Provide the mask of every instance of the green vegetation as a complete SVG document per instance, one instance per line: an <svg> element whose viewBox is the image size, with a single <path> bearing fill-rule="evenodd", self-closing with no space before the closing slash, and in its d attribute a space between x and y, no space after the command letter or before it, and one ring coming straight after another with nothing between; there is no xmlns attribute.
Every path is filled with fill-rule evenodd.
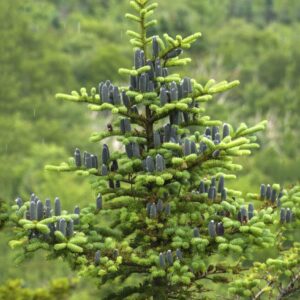
<svg viewBox="0 0 300 300"><path fill-rule="evenodd" d="M4 285L0 286L0 299L13 300L17 299L20 300L55 300L59 298L63 300L65 299L69 299L70 295L74 292L76 285L76 281L69 280L65 278L57 279L50 282L50 286L45 288L41 288L33 289L26 287L24 283L20 280L11 280L5 283Z"/></svg>
<svg viewBox="0 0 300 300"><path fill-rule="evenodd" d="M100 154L99 146L88 141L89 132L106 130L106 121L112 117L108 114L99 119L79 105L68 104L53 98L56 92L71 91L85 85L88 91L100 81L108 79L125 84L124 77L117 72L119 66L130 66L132 54L124 28L128 28L122 13L127 10L128 1L58 1L27 1L15 0L13 5L8 1L0 1L0 35L3 42L0 46L1 83L0 100L0 164L0 196L7 204L18 195L27 200L33 189L41 198L61 196L65 208L72 209L75 203L87 207L94 195L87 182L81 178L43 171L44 164L62 160L74 150L74 145L89 152ZM262 147L253 157L237 160L244 168L238 175L238 181L229 183L230 188L244 191L255 190L261 182L277 182L287 187L299 181L300 160L299 155L299 89L300 51L298 34L300 17L298 1L273 0L259 1L207 1L189 0L188 4L183 1L161 1L157 17L159 24L148 33L155 35L167 32L173 37L179 32L185 37L197 30L203 33L202 39L186 51L192 58L192 64L177 70L183 78L188 73L199 82L206 82L212 77L218 82L225 78L229 81L239 79L241 83L240 88L221 94L206 106L207 114L232 124L235 129L243 120L248 124L254 124L263 119L269 119L267 131L258 135L258 142ZM4 230L1 234L1 268L6 271L1 273L1 282L24 274L25 281L36 287L41 285L40 279L45 280L68 274L65 265L53 261L48 265L54 272L40 271L40 264L44 264L43 252L32 261L12 269L12 258L7 248L8 232ZM77 297L91 299L92 295L85 291ZM1 227L6 217L0 210ZM37 272L29 272L33 266ZM85 280L85 285L92 284Z"/></svg>

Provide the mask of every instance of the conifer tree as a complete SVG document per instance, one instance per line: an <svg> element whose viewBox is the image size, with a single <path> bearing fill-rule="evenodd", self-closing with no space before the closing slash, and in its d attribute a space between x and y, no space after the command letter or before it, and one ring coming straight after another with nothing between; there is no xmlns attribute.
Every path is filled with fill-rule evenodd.
<svg viewBox="0 0 300 300"><path fill-rule="evenodd" d="M85 88L68 94L57 94L56 99L87 103L90 110L99 112L108 111L113 115L113 121L107 124L106 132L94 133L89 140L100 143L99 153L91 153L76 148L72 158L58 166L47 165L46 170L62 172L74 172L89 179L95 192L93 203L83 208L75 207L73 212L64 211L60 199L42 201L33 193L27 202L18 197L10 215L10 222L14 225L15 237L10 242L11 248L19 248L17 262L21 262L39 249L47 250L50 258L63 257L79 274L98 279L102 299L217 299L221 294L224 299L260 299L265 296L279 299L299 288L299 245L295 231L299 226L300 202L300 185L287 190L277 184L267 185L262 184L258 193L248 193L245 200L242 193L227 187L227 181L234 179L242 167L234 162L235 157L250 155L252 150L258 148L256 133L264 129L266 125L265 121L251 127L243 123L236 129L229 124L211 118L205 114L205 104L211 101L214 95L230 90L238 85L238 81L231 82L210 80L206 84L174 72L192 61L183 54L201 37L199 32L186 37L165 34L161 37L149 34L149 29L157 23L152 17L157 4L149 0L129 1L133 11L125 16L135 24L133 30L127 30L133 49L133 65L118 70L130 82L125 86L119 86L106 79L88 93ZM272 248L275 252L273 258L257 261L264 248ZM107 143L112 138L116 138L122 145L121 150L116 150ZM99 114L100 122L106 122L105 115Z"/></svg>

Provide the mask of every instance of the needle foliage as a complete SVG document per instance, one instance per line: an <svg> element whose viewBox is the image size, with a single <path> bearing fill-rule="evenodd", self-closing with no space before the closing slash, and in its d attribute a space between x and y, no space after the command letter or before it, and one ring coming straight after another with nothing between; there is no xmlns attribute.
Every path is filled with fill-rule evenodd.
<svg viewBox="0 0 300 300"><path fill-rule="evenodd" d="M28 200L17 199L11 210L9 223L14 227L14 237L10 242L10 247L19 249L17 262L21 262L39 249L46 250L50 259L64 258L81 275L96 279L100 287L101 299L215 299L221 294L224 299L259 299L265 297L276 297L280 299L293 292L299 287L299 243L300 185L286 190L277 184L261 186L256 193L243 194L228 187L227 183L236 178L236 172L243 168L234 161L236 157L247 156L258 147L256 133L265 129L266 120L250 127L243 123L237 128L205 114L205 107L218 94L226 92L238 86L239 82L216 81L212 79L203 83L182 74L182 68L192 60L184 54L202 37L200 32L187 36L153 35L153 28L158 22L152 17L158 4L148 0L129 1L132 11L125 16L134 24L127 32L133 49L133 63L118 70L129 83L119 86L106 78L88 92L84 87L69 94L60 93L55 96L59 100L86 103L88 108L98 114L99 121L107 125L107 131L93 133L89 140L100 144L98 153L92 153L76 148L73 156L60 165L47 165L45 170L57 172L73 172L88 179L95 192L95 198L89 206L80 208L76 206L71 213L63 209L63 202L59 199L42 201L33 193ZM276 249L275 257L264 257L264 249ZM114 148L108 143L113 139L119 146ZM112 122L107 121L107 113L112 114Z"/></svg>

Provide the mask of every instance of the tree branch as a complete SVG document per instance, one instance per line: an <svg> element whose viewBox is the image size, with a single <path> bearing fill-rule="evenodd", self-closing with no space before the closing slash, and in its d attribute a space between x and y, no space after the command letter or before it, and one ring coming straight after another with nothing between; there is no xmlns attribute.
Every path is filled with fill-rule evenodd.
<svg viewBox="0 0 300 300"><path fill-rule="evenodd" d="M261 295L264 293L266 288L273 285L274 281L269 281L265 287L264 287L255 295L254 296L252 299L252 300L256 300L260 299Z"/></svg>
<svg viewBox="0 0 300 300"><path fill-rule="evenodd" d="M278 295L277 300L279 300L283 299L288 295L289 295L299 289L300 289L300 285L295 286L295 283L300 280L300 273L297 273L299 274L295 275L286 287L286 288L280 290L280 294Z"/></svg>

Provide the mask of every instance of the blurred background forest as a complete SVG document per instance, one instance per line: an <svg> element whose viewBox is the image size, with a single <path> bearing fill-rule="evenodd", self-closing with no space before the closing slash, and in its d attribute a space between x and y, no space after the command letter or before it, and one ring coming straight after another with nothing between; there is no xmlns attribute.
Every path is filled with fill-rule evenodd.
<svg viewBox="0 0 300 300"><path fill-rule="evenodd" d="M33 191L42 199L59 195L65 207L69 208L92 201L94 195L87 181L71 175L46 173L43 169L45 164L58 163L71 156L76 146L97 153L99 145L90 143L88 139L91 132L105 127L104 118L90 113L84 106L58 102L53 96L58 92L70 92L84 86L89 89L107 78L117 83L124 80L117 72L118 67L127 67L131 65L132 53L126 34L127 22L123 16L129 7L128 0L0 0L0 183L0 199L11 202L19 195L25 198ZM182 71L204 82L212 77L218 81L239 79L242 83L239 87L209 103L207 108L209 115L234 125L244 122L252 125L262 119L269 119L268 130L260 135L261 149L251 157L241 161L245 169L239 173L239 179L232 185L243 191L256 191L261 182L270 183L276 182L287 186L300 180L300 133L299 129L300 113L300 0L198 0L178 1L159 0L157 33L181 34L185 36L199 30L203 35L200 42L188 52L194 61ZM2 229L0 240L0 284L11 278L22 277L27 286L36 287L47 285L49 280L64 275L73 276L62 262L45 262L42 255L17 267L13 263L13 255L7 246L8 232ZM68 299L96 299L97 291L92 282L84 280L80 289Z"/></svg>

